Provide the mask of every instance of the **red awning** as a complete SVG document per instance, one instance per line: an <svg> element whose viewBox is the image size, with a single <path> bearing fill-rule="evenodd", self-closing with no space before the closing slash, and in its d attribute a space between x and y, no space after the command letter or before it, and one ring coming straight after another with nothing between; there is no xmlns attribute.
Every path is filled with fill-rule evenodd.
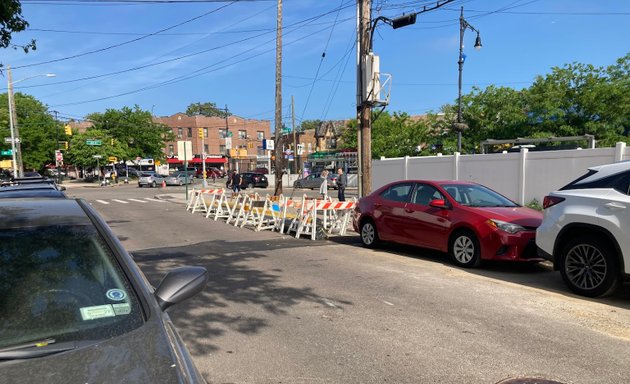
<svg viewBox="0 0 630 384"><path fill-rule="evenodd" d="M218 158L210 157L205 160L206 164L223 164L227 163L227 159L225 158ZM182 164L183 162L184 161L176 158L168 158L167 161L168 164ZM202 159L197 157L190 160L189 159L189 163L197 164L201 164L202 163Z"/></svg>

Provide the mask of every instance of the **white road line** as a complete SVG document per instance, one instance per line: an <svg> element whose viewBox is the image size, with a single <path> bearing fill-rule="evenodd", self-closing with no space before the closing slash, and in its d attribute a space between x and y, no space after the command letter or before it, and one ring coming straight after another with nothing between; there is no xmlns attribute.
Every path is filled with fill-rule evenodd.
<svg viewBox="0 0 630 384"><path fill-rule="evenodd" d="M124 204L128 204L129 202L122 200L116 199L112 199L112 201L113 201Z"/></svg>
<svg viewBox="0 0 630 384"><path fill-rule="evenodd" d="M335 308L337 308L337 306L328 300L326 299L322 299L323 303L330 307Z"/></svg>
<svg viewBox="0 0 630 384"><path fill-rule="evenodd" d="M394 304L385 300L379 299L384 303L388 305L393 306L394 306Z"/></svg>
<svg viewBox="0 0 630 384"><path fill-rule="evenodd" d="M145 203L147 203L147 201L137 199L129 198L128 200L136 202Z"/></svg>
<svg viewBox="0 0 630 384"><path fill-rule="evenodd" d="M154 198L145 198L146 200L155 202L166 203L166 201Z"/></svg>
<svg viewBox="0 0 630 384"><path fill-rule="evenodd" d="M102 204L109 205L110 203L106 201L102 200L95 200L98 202Z"/></svg>

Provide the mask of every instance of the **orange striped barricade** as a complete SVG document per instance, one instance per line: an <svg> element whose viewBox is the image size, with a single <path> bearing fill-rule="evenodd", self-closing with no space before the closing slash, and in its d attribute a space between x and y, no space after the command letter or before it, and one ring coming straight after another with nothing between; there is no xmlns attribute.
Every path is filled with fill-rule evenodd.
<svg viewBox="0 0 630 384"><path fill-rule="evenodd" d="M306 195L303 195L301 199L294 199L286 198L282 199L279 203L280 207L280 219L276 225L274 229L282 233L285 233L285 226L286 228L286 232L296 232L299 222L299 218L302 210L305 205ZM290 218L291 220L287 228L286 224Z"/></svg>
<svg viewBox="0 0 630 384"><path fill-rule="evenodd" d="M328 202L313 209L313 220L316 220L318 212L322 212L323 218L323 228L327 236L334 234L336 232L341 236L345 235L353 211L357 203L357 199L352 199L352 200L340 202Z"/></svg>
<svg viewBox="0 0 630 384"><path fill-rule="evenodd" d="M234 204L233 200L237 195L233 194L229 197L227 191L224 191L215 202L216 202L216 207L213 218L216 222L219 218L228 219L231 217Z"/></svg>
<svg viewBox="0 0 630 384"><path fill-rule="evenodd" d="M234 226L236 227L240 225L244 221L251 211L255 201L261 200L260 199L259 195L256 193L253 194L241 193L241 197L239 207L233 211L232 219L234 217Z"/></svg>
<svg viewBox="0 0 630 384"><path fill-rule="evenodd" d="M311 239L315 240L317 236L317 230L316 215L313 215L313 211L318 204L322 204L327 202L330 200L319 200L315 199L311 200L305 199L298 215L291 223L290 232L295 227L295 237L299 239L301 235L310 235Z"/></svg>
<svg viewBox="0 0 630 384"><path fill-rule="evenodd" d="M205 195L208 195L209 200L204 202L206 209L205 213L206 213L205 217L208 218L216 214L221 201L221 197L225 194L225 190L221 188L217 189L212 189L207 191Z"/></svg>
<svg viewBox="0 0 630 384"><path fill-rule="evenodd" d="M264 205L260 214L260 219L257 225L254 230L258 231L270 229L274 230L278 226L282 216L281 211L282 201L284 200L284 196L281 194L280 196L276 196L266 195Z"/></svg>
<svg viewBox="0 0 630 384"><path fill-rule="evenodd" d="M209 196L213 197L215 193L221 191L221 189L200 189L195 197L195 201L192 207L192 213L194 213L198 210L202 212L207 214L208 210L208 205L205 198Z"/></svg>
<svg viewBox="0 0 630 384"><path fill-rule="evenodd" d="M240 227L251 226L255 231L259 224L264 218L263 213L263 209L266 204L267 198L263 199L257 194L254 196L249 196L248 204L243 207L244 215L240 215ZM239 219L237 219L238 224Z"/></svg>

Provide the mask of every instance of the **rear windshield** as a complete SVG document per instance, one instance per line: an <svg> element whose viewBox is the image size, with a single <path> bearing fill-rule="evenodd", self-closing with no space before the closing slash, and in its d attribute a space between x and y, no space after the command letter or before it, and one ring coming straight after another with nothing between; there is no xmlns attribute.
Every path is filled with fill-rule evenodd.
<svg viewBox="0 0 630 384"><path fill-rule="evenodd" d="M140 326L144 320L136 295L110 250L93 226L77 225L53 226L4 229L0 232L0 348L51 338L56 342L94 340L102 340L123 334Z"/></svg>

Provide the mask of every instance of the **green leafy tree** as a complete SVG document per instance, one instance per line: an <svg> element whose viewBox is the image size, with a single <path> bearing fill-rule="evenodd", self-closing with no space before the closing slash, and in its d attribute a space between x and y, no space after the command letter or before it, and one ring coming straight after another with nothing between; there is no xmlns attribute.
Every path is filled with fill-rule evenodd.
<svg viewBox="0 0 630 384"><path fill-rule="evenodd" d="M391 115L385 111L372 123L372 158L389 157L393 157L414 156L418 155L418 148L425 142L428 125L423 121L414 121L405 113L395 113ZM342 145L347 148L357 148L357 123L354 119L348 123L348 127L342 135Z"/></svg>
<svg viewBox="0 0 630 384"><path fill-rule="evenodd" d="M202 103L198 102L190 104L187 108L186 114L190 116L195 116L199 115L209 117L219 117L224 118L230 114L224 110L217 107L215 103L210 102Z"/></svg>
<svg viewBox="0 0 630 384"><path fill-rule="evenodd" d="M323 123L321 120L317 119L317 120L303 120L299 127L299 131L304 132L302 131L308 130L312 130L316 129Z"/></svg>
<svg viewBox="0 0 630 384"><path fill-rule="evenodd" d="M24 169L42 170L46 164L54 162L54 154L57 147L57 133L59 133L59 140L62 141L65 137L65 135L49 112L47 107L32 96L20 93L15 93L14 95L17 119L17 125L19 132L20 144ZM5 135L1 137L9 137L10 135L7 93L0 95L0 123L2 127L0 129ZM1 143L3 149L10 149L12 145Z"/></svg>
<svg viewBox="0 0 630 384"><path fill-rule="evenodd" d="M2 0L0 6L0 48L6 48L10 46L16 49L23 49L25 53L32 49L32 51L36 49L35 39L24 45L19 45L11 44L13 33L20 32L26 29L29 25L27 21L23 18L22 13L21 4L19 0ZM1 62L0 67L2 67Z"/></svg>
<svg viewBox="0 0 630 384"><path fill-rule="evenodd" d="M115 156L122 160L131 160L137 157L152 158L163 161L165 155L163 149L167 141L173 141L175 137L171 129L166 125L154 122L150 111L141 110L136 104L134 108L124 107L120 110L108 109L103 113L94 113L87 116L88 120L93 122L93 126L85 132L95 139L102 139L105 144L112 146L109 156ZM114 144L110 145L113 138Z"/></svg>
<svg viewBox="0 0 630 384"><path fill-rule="evenodd" d="M117 140L112 137L106 130L92 127L82 133L77 133L73 135L70 141L69 149L66 154L65 158L67 162L80 167L94 167L99 163L102 165L106 164L109 156L114 156L120 159L125 159L126 153L126 148L117 144ZM100 140L102 145L87 145L88 140ZM97 160L94 156L100 156L101 158Z"/></svg>

